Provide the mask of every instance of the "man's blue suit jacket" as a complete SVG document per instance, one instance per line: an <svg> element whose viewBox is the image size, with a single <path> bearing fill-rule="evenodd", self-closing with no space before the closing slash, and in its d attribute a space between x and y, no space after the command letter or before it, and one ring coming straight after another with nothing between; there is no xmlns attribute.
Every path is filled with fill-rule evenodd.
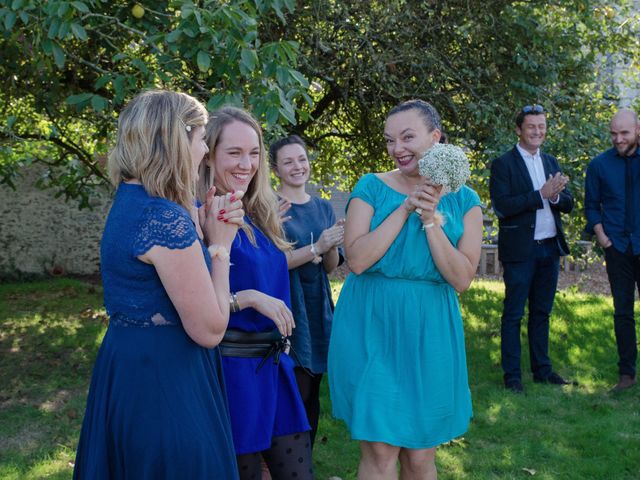
<svg viewBox="0 0 640 480"><path fill-rule="evenodd" d="M498 252L500 261L505 262L524 261L531 258L534 246L534 235L536 219L536 211L543 208L543 202L539 191L535 190L524 160L515 146L512 150L493 160L491 165L490 186L490 195L493 209L499 220ZM560 254L567 255L569 250L562 227L560 212L569 213L573 209L574 201L570 191L566 188L560 194L558 204L549 203L554 217L557 233L557 237ZM556 174L560 169L557 159L551 155L540 152L546 177Z"/></svg>

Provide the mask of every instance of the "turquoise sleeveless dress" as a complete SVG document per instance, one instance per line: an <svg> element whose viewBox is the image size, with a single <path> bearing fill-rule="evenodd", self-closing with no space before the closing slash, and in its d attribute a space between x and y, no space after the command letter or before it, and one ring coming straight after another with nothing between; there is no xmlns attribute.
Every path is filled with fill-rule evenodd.
<svg viewBox="0 0 640 480"><path fill-rule="evenodd" d="M350 273L343 286L335 311L328 359L329 383L334 416L345 421L354 439L381 442L400 447L419 449L434 447L463 434L467 429L472 415L471 398L468 383L463 327L457 295L453 287L445 281L434 264L419 217L412 213L384 256L360 275ZM356 185L349 199L359 198L374 208L370 230L377 228L405 199L406 195L392 189L374 174L366 174ZM471 188L463 187L460 191L443 196L437 209L446 218L443 230L454 246L463 234L463 217L472 207L480 205L480 198Z"/></svg>

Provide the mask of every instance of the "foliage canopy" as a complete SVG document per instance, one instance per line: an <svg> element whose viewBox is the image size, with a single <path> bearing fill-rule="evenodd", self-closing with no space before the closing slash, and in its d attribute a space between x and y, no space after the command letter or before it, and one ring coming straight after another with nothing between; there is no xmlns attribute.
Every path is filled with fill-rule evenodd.
<svg viewBox="0 0 640 480"><path fill-rule="evenodd" d="M276 37L262 38L260 19L272 24L284 21L284 14L293 10L294 0L239 1L229 2L208 1L196 3L189 1L142 2L133 6L130 2L98 0L73 1L9 0L0 2L0 48L3 53L0 71L3 87L0 93L3 109L1 116L2 174L4 182L11 183L17 167L26 162L42 162L48 165L48 174L41 183L54 186L69 197L87 198L93 186L105 180L103 161L116 123L116 112L136 93L145 88L168 88L189 92L201 99L211 111L225 103L249 106L270 128L280 123L296 123L296 117L305 118L304 112L296 113L297 106L312 101L307 93L308 81L295 69L299 46L293 41Z"/></svg>
<svg viewBox="0 0 640 480"><path fill-rule="evenodd" d="M612 74L617 62L630 62L630 68L637 70L639 65L630 61L638 50L638 15L632 17L629 2L583 1L520 1L490 0L480 4L463 0L421 2L401 1L377 2L317 2L296 11L296 20L289 30L302 47L300 69L310 80L320 82L324 88L322 95L314 104L307 121L302 121L292 129L315 140L323 159L318 166L325 178L336 172L351 186L363 172L392 168L392 162L383 153L382 130L385 114L392 106L405 99L417 97L431 101L440 111L445 129L452 142L469 148L473 173L471 182L488 204L489 161L516 143L514 119L517 112L525 104L542 103L549 113L549 128L545 148L558 157L572 180L571 187L578 202L571 223L572 234L576 237L582 225L583 174L586 164L595 153L609 146L607 122L618 100Z"/></svg>
<svg viewBox="0 0 640 480"><path fill-rule="evenodd" d="M330 186L334 181L349 189L364 172L391 168L392 163L385 153L381 135L386 111L401 100L420 96L438 107L450 140L469 149L473 173L473 185L487 202L488 162L515 142L513 117L524 104L542 103L550 114L546 149L560 158L579 204L572 224L574 235L579 229L584 167L592 155L608 146L606 124L618 100L611 69L621 61L638 71L638 18L631 1L585 0L541 1L393 0L364 2L331 0L268 0L140 1L135 7L128 1L0 0L0 47L1 51L0 176L9 185L21 166L36 161L48 164L48 174L41 182L71 197L87 198L93 186L104 181L103 160L120 106L142 88L165 87L190 92L204 101L210 110L225 103L248 106L264 122L269 138L287 131L303 135L316 150L315 178Z"/></svg>

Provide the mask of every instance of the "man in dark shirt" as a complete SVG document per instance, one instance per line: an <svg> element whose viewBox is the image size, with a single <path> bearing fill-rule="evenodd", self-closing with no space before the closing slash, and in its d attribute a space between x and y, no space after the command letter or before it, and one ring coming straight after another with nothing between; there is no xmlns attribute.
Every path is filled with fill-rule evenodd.
<svg viewBox="0 0 640 480"><path fill-rule="evenodd" d="M640 135L640 126L636 113L628 109L622 109L615 114L611 121L610 130L613 147L594 158L587 167L585 195L586 232L594 234L598 243L604 250L608 277L614 302L614 327L619 357L619 381L611 391L619 391L632 387L636 382L637 349L634 310L635 289L640 287L640 152L638 146Z"/></svg>

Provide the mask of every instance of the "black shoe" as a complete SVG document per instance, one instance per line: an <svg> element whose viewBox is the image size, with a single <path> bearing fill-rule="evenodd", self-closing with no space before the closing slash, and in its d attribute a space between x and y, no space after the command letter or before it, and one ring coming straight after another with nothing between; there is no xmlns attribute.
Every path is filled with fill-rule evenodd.
<svg viewBox="0 0 640 480"><path fill-rule="evenodd" d="M623 374L620 377L619 382L609 391L612 393L617 393L632 387L636 384L636 380L634 376Z"/></svg>
<svg viewBox="0 0 640 480"><path fill-rule="evenodd" d="M511 380L507 382L505 382L505 389L506 389L519 394L524 393L524 389L522 384L520 380Z"/></svg>
<svg viewBox="0 0 640 480"><path fill-rule="evenodd" d="M543 379L534 377L534 382L539 383L546 383L556 385L578 385L578 382L565 379L555 372L552 372L550 375Z"/></svg>

